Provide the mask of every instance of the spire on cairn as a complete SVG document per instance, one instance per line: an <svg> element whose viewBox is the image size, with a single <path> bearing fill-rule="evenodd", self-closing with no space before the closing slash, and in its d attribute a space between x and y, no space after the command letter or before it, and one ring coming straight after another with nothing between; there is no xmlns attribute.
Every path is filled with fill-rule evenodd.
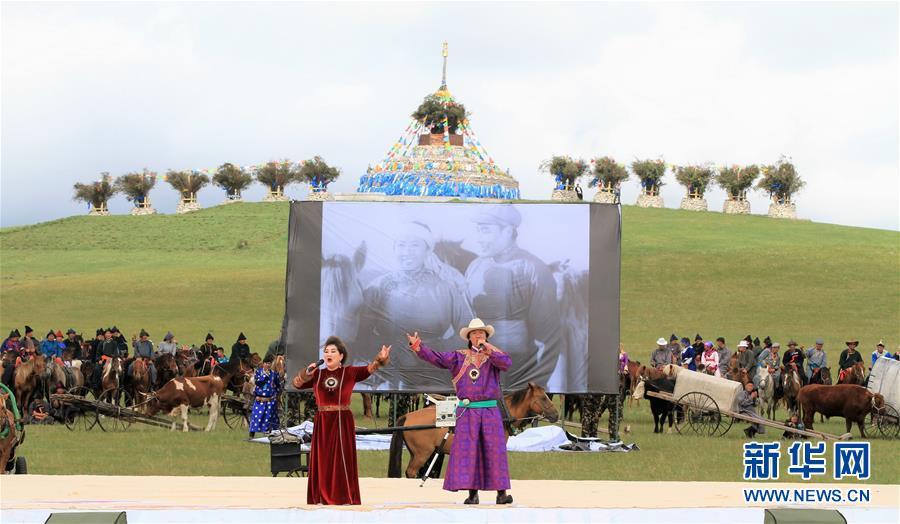
<svg viewBox="0 0 900 524"><path fill-rule="evenodd" d="M440 89L442 91L447 91L446 75L447 67L448 47L448 43L444 42L442 47L443 65L442 81Z"/></svg>

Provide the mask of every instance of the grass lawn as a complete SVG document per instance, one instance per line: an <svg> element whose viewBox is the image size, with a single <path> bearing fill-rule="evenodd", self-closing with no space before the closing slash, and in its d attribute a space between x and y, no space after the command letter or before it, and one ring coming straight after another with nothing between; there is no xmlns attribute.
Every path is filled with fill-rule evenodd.
<svg viewBox="0 0 900 524"><path fill-rule="evenodd" d="M158 475L259 476L270 475L268 446L246 442L247 434L242 430L230 430L220 419L217 430L209 434L200 432L184 433L134 424L126 432L70 431L63 425L26 427L27 438L19 453L27 457L30 473L41 474ZM745 424L735 424L725 436L713 438L674 434L654 434L648 403L642 400L639 406L630 408L626 404L625 423L631 425L631 432L624 436L625 442L636 442L641 450L630 453L509 453L512 479L631 480L740 481L743 473L742 445L746 440L742 432ZM896 443L870 437L872 445L872 477L866 482L881 484L900 484L900 454L896 453ZM358 453L361 477L385 477L387 469L387 451L362 451ZM815 428L837 434L844 433L844 419L835 418ZM799 481L799 477L786 474L788 441L782 441L781 481ZM372 420L362 418L359 397L354 395L354 409L358 425L373 427ZM775 440L781 435L772 430L758 440ZM812 479L817 482L833 482L830 467L828 475ZM196 424L206 424L205 416L191 415ZM829 442L827 463L831 466L831 446ZM385 426L386 419L378 419L378 426ZM605 417L600 427L606 427Z"/></svg>

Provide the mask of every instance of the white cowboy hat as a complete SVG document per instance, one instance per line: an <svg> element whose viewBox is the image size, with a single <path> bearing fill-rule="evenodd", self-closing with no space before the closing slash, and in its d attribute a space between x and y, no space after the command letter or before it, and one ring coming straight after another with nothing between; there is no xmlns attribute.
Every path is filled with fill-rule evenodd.
<svg viewBox="0 0 900 524"><path fill-rule="evenodd" d="M666 339L662 337L657 340L657 345L667 345L668 343Z"/></svg>
<svg viewBox="0 0 900 524"><path fill-rule="evenodd" d="M742 340L738 343L738 347L749 347L749 345L746 340Z"/></svg>
<svg viewBox="0 0 900 524"><path fill-rule="evenodd" d="M489 337L493 336L495 331L493 326L489 325L485 325L483 321L478 318L476 318L471 321L467 327L460 329L459 334L462 339L468 341L468 336L471 331L482 330L486 332Z"/></svg>

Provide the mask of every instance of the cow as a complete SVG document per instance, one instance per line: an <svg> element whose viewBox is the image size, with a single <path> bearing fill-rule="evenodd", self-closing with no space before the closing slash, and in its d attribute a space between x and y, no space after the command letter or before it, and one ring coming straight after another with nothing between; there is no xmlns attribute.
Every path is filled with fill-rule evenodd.
<svg viewBox="0 0 900 524"><path fill-rule="evenodd" d="M675 405L671 402L655 397L647 395L647 392L658 392L673 393L675 385L675 380L668 378L656 378L658 379L648 380L642 379L634 389L632 397L638 399L643 397L649 399L652 414L654 419L654 433L662 433L665 421L668 417L668 433L671 433L674 418L673 413Z"/></svg>
<svg viewBox="0 0 900 524"><path fill-rule="evenodd" d="M866 415L871 412L876 413L884 410L884 399L882 395L873 393L861 386L853 384L841 384L832 386L822 385L809 385L800 389L797 399L800 406L804 425L809 430L813 430L814 415L818 412L828 417L840 416L845 418L846 430L849 434L853 422L857 423L862 438L867 438L864 429Z"/></svg>
<svg viewBox="0 0 900 524"><path fill-rule="evenodd" d="M201 377L176 377L168 382L153 395L148 403L147 414L152 416L160 412L168 413L171 417L176 417L180 409L183 425L183 432L188 432L188 408L199 408L209 405L209 421L204 431L210 432L215 428L219 412L220 402L227 382L220 376L210 375ZM171 430L176 431L177 419L172 422Z"/></svg>

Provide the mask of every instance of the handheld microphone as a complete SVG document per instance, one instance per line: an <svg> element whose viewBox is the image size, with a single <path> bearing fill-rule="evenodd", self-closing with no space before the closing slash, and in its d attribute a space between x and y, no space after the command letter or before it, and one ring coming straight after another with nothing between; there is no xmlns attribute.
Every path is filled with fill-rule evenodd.
<svg viewBox="0 0 900 524"><path fill-rule="evenodd" d="M324 364L325 360L323 359L319 359L315 364L307 368L310 371L314 370L320 366Z"/></svg>
<svg viewBox="0 0 900 524"><path fill-rule="evenodd" d="M483 343L478 346L480 351L483 351L485 349L485 345Z"/></svg>

